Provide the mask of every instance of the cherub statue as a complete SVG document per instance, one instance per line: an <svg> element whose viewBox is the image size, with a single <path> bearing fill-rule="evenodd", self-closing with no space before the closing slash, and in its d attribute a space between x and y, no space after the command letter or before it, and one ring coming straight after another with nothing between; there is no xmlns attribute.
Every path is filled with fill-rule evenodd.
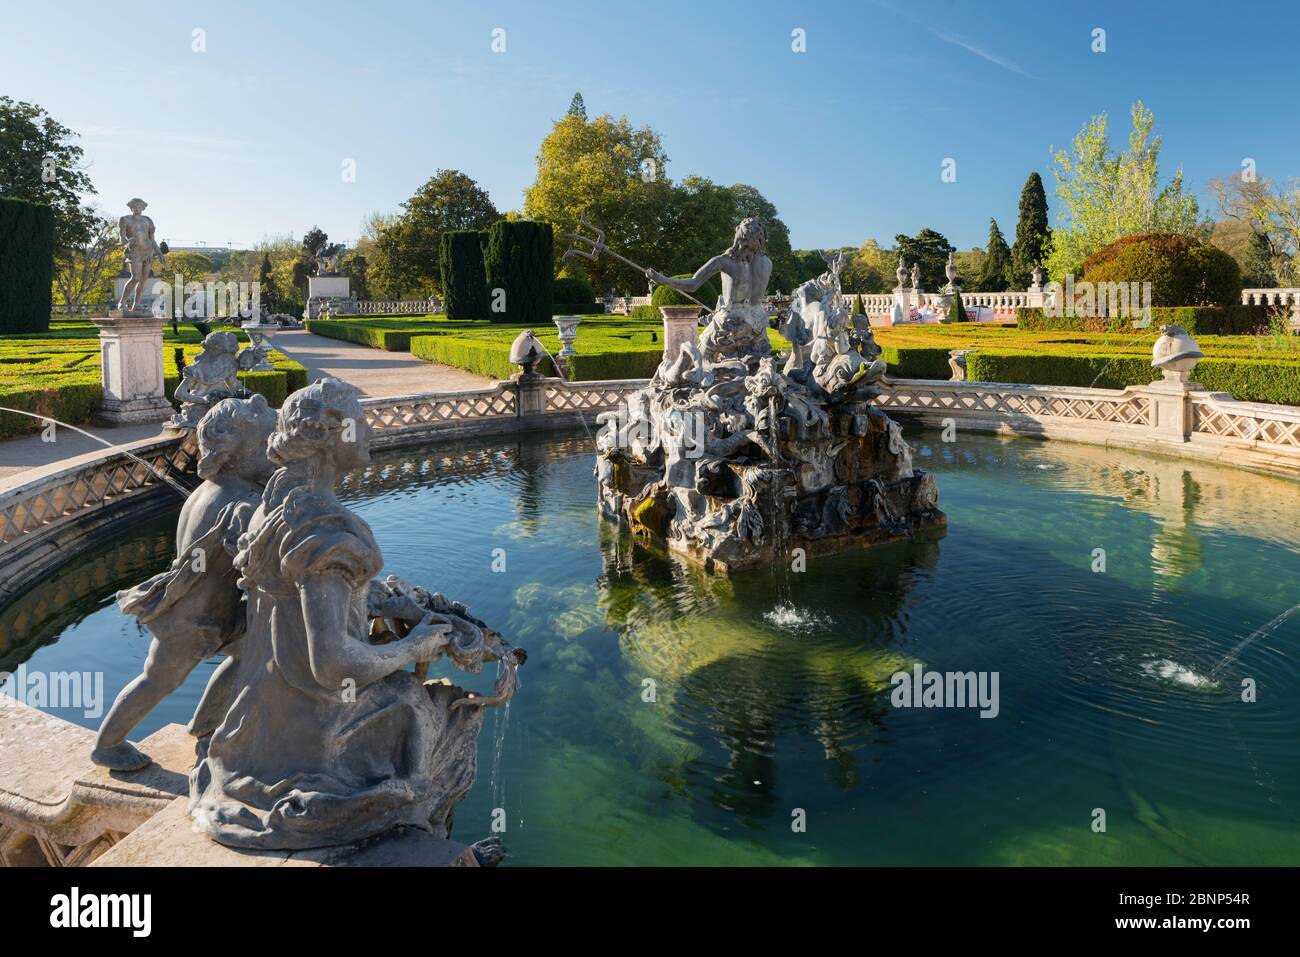
<svg viewBox="0 0 1300 957"><path fill-rule="evenodd" d="M142 718L185 680L198 664L216 654L233 654L244 631L244 604L233 567L234 544L261 498L263 485L274 469L266 455L267 442L275 423L275 415L260 394L247 399L226 399L216 404L197 424L199 486L186 500L177 523L176 558L168 570L116 596L120 608L146 626L153 636L142 673L124 688L101 723L91 760L102 766L121 771L137 770L149 764L150 758L125 739ZM230 657L216 669L190 724L190 732L201 738L209 733L225 712L234 657Z"/></svg>
<svg viewBox="0 0 1300 957"><path fill-rule="evenodd" d="M181 411L166 423L172 428L185 430L194 428L201 417L216 403L228 397L242 397L249 394L238 380L238 373L270 368L266 343L256 342L240 351L237 334L231 332L211 332L204 338L201 352L192 363L185 368L175 394L176 399L182 403Z"/></svg>
<svg viewBox="0 0 1300 957"><path fill-rule="evenodd" d="M519 685L513 670L524 658L457 604L394 579L373 583L384 561L369 525L338 501L333 488L344 472L369 463L370 430L355 387L326 377L287 397L268 445L268 456L277 467L240 541L234 563L248 596L247 636L233 677L231 704L210 737L200 742L199 760L190 776L190 810L197 827L222 844L242 848L295 849L347 844L399 826L418 827L444 839L450 832L452 811L474 783L477 739L484 707L507 701ZM477 671L485 661L500 659L505 670L492 695L476 696L445 682L424 682L411 669L444 658L464 670Z"/></svg>

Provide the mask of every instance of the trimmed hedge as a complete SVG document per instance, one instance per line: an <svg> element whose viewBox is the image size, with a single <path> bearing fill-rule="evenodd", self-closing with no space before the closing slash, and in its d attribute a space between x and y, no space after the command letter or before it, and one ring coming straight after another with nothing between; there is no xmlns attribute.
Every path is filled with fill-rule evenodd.
<svg viewBox="0 0 1300 957"><path fill-rule="evenodd" d="M1214 246L1191 237L1170 233L1147 233L1126 236L1094 252L1082 264L1083 279L1088 282L1151 283L1152 304L1156 306L1192 305L1212 305L1229 306L1239 302L1242 286L1240 267L1231 256Z"/></svg>
<svg viewBox="0 0 1300 957"><path fill-rule="evenodd" d="M50 206L15 198L0 197L0 334L46 332L49 327L52 299L54 232L54 213Z"/></svg>
<svg viewBox="0 0 1300 957"><path fill-rule="evenodd" d="M1153 306L1151 310L1151 330L1158 330L1162 324L1181 324L1191 335L1235 335L1252 334L1268 324L1268 307L1257 305L1237 305L1227 306ZM1050 316L1041 308L1019 307L1016 311L1018 329L1032 332L1071 331L1104 332L1134 331L1134 318L1106 317Z"/></svg>
<svg viewBox="0 0 1300 957"><path fill-rule="evenodd" d="M583 279L572 277L562 277L553 281L553 298L555 303L582 304L590 307L596 303L595 291L589 282Z"/></svg>
<svg viewBox="0 0 1300 957"><path fill-rule="evenodd" d="M1051 354L977 351L966 356L968 378L974 381L1113 388L1147 384L1160 378L1147 357L1118 354ZM1210 390L1226 392L1243 401L1300 405L1300 362L1268 359L1206 357L1197 364L1192 378Z"/></svg>
<svg viewBox="0 0 1300 957"><path fill-rule="evenodd" d="M440 276L444 297L444 306L448 317L454 319L488 319L488 300L484 262L484 250L488 234L478 230L459 230L443 233L440 238Z"/></svg>
<svg viewBox="0 0 1300 957"><path fill-rule="evenodd" d="M314 334L362 345L381 350L399 352L409 351L412 336L428 332L425 328L403 329L343 320L308 320L305 324L306 330Z"/></svg>
<svg viewBox="0 0 1300 957"><path fill-rule="evenodd" d="M557 301L551 306L552 316L575 315L602 315L606 314L603 306L592 302L578 303Z"/></svg>
<svg viewBox="0 0 1300 957"><path fill-rule="evenodd" d="M656 316L658 316L657 307L661 306L688 305L696 304L683 293L669 286L657 285L651 296L651 306L656 308ZM697 290L692 295L711 309L721 294L720 281L717 276L712 276ZM673 276L674 279L692 279L692 272Z"/></svg>
<svg viewBox="0 0 1300 957"><path fill-rule="evenodd" d="M99 344L95 327L90 322L59 322L49 336L28 335L0 341L0 405L57 419L75 425L89 420L102 399ZM308 372L302 365L273 350L269 353L274 371L241 374L240 378L250 390L266 395L271 405L279 405L287 394L307 385ZM193 362L201 348L197 331L185 328L179 336L166 332L163 351L164 392L170 401L180 380L176 352L179 348L186 363ZM39 420L11 413L0 413L0 439L37 432L43 427Z"/></svg>
<svg viewBox="0 0 1300 957"><path fill-rule="evenodd" d="M551 323L553 296L553 232L550 224L525 220L507 221L502 219L490 227L484 251L485 282L488 300L488 319L494 322L543 326ZM504 311L494 311L498 305L504 305Z"/></svg>

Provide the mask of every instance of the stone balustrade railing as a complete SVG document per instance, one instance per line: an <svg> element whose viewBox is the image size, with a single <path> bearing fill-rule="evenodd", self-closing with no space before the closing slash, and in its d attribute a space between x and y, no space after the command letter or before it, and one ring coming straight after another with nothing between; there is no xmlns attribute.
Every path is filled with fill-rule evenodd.
<svg viewBox="0 0 1300 957"><path fill-rule="evenodd" d="M982 292L969 292L962 290L961 295L964 306L982 306L992 310L997 321L1014 321L1016 308L1043 305L1043 294L1026 291ZM881 294L859 294L864 314L873 319L884 319L890 316L894 301L894 293ZM908 305L918 309L928 306L938 311L946 310L951 299L945 294L922 292L918 295L914 290L905 289L901 291ZM846 294L851 300L854 294Z"/></svg>
<svg viewBox="0 0 1300 957"><path fill-rule="evenodd" d="M930 426L1016 434L1158 450L1300 477L1300 407L1241 402L1224 393L1172 390L1163 382L1117 390L1002 383L890 379L876 404L893 416L912 418Z"/></svg>
<svg viewBox="0 0 1300 957"><path fill-rule="evenodd" d="M651 304L651 296L620 297L614 296L600 300L605 306L608 314L630 315L637 307Z"/></svg>
<svg viewBox="0 0 1300 957"><path fill-rule="evenodd" d="M351 314L372 315L411 313L441 313L443 304L436 296L421 300L353 300L346 303L346 308L339 309Z"/></svg>

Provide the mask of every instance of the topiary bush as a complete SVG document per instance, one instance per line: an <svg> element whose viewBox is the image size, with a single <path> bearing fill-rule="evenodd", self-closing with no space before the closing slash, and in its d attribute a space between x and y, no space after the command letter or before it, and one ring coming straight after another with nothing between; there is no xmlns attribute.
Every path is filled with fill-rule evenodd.
<svg viewBox="0 0 1300 957"><path fill-rule="evenodd" d="M443 233L440 239L440 255L439 268L447 318L472 320L488 318L488 303L484 255L487 233L479 230L459 230Z"/></svg>
<svg viewBox="0 0 1300 957"><path fill-rule="evenodd" d="M49 327L52 299L54 233L54 213L50 206L13 198L0 197L0 334L46 332Z"/></svg>
<svg viewBox="0 0 1300 957"><path fill-rule="evenodd" d="M485 281L488 299L488 317L491 321L520 324L549 325L552 314L553 294L553 232L550 224L523 220L510 221L502 220L491 225L484 251Z"/></svg>
<svg viewBox="0 0 1300 957"><path fill-rule="evenodd" d="M656 306L648 304L634 307L628 317L633 320L640 321L657 321L662 318Z"/></svg>
<svg viewBox="0 0 1300 957"><path fill-rule="evenodd" d="M655 318L659 317L658 306L694 305L693 300L674 288L658 284L651 295L651 305L656 308ZM715 275L705 282L692 296L712 308L721 294L720 281ZM684 274L671 277L677 279L689 279L693 274Z"/></svg>
<svg viewBox="0 0 1300 957"><path fill-rule="evenodd" d="M960 290L954 292L953 300L950 306L947 318L947 322L952 323L967 321L967 317L961 297Z"/></svg>
<svg viewBox="0 0 1300 957"><path fill-rule="evenodd" d="M1092 283L1151 283L1152 306L1230 306L1240 303L1242 284L1240 268L1232 257L1216 247L1187 236L1169 233L1145 233L1124 237L1093 253L1083 263L1083 280Z"/></svg>
<svg viewBox="0 0 1300 957"><path fill-rule="evenodd" d="M562 304L590 306L596 304L596 297L594 289L588 281L579 278L565 277L554 280L553 287L553 302Z"/></svg>

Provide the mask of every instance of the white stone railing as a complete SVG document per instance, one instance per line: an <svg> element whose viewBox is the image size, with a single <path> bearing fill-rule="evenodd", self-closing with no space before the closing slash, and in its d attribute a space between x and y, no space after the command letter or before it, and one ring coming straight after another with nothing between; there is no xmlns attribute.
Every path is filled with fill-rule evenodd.
<svg viewBox="0 0 1300 957"><path fill-rule="evenodd" d="M607 297L601 300L609 314L630 315L634 309L640 306L651 304L651 296L637 296L635 297Z"/></svg>
<svg viewBox="0 0 1300 957"><path fill-rule="evenodd" d="M354 300L346 302L338 311L350 314L373 315L412 313L425 313L434 314L442 312L442 303L436 296L421 300Z"/></svg>
<svg viewBox="0 0 1300 957"><path fill-rule="evenodd" d="M0 603L8 599L30 582L63 562L76 548L84 535L122 511L118 506L156 492L162 481L158 474L180 477L193 473L197 450L192 434L181 437L146 440L123 446L127 451L106 450L103 454L86 455L52 467L38 470L30 478L23 472L0 489L0 559L7 571L0 588Z"/></svg>
<svg viewBox="0 0 1300 957"><path fill-rule="evenodd" d="M1243 289L1241 299L1242 305L1257 305L1279 307L1291 307L1290 323L1296 330L1300 332L1300 288L1292 287L1281 287L1279 288L1259 288Z"/></svg>
<svg viewBox="0 0 1300 957"><path fill-rule="evenodd" d="M960 293L964 306L982 306L992 310L997 321L1014 321L1017 308L1042 304L1042 294L1027 291L983 292L968 292L964 290ZM880 294L857 294L862 303L864 313L870 319L882 320L890 316L894 301L894 293ZM946 294L922 292L918 295L914 290L906 289L901 292L909 307L920 308L928 306L936 310L946 309L951 300ZM846 298L852 299L855 294L846 293Z"/></svg>
<svg viewBox="0 0 1300 957"><path fill-rule="evenodd" d="M1300 476L1300 407L1243 402L1223 393L1172 390L1163 382L1117 390L983 382L888 379L876 405L891 414L914 418L930 426L1020 434L1161 450L1194 457L1220 460L1228 464Z"/></svg>

